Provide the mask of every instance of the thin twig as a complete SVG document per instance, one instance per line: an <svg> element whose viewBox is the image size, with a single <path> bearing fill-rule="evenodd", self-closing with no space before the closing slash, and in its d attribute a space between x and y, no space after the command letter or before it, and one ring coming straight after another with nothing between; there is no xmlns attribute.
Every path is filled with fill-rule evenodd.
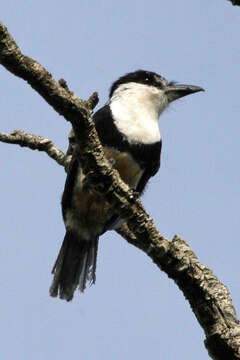
<svg viewBox="0 0 240 360"><path fill-rule="evenodd" d="M240 6L240 0L228 0L233 3L231 4L235 6Z"/></svg>
<svg viewBox="0 0 240 360"><path fill-rule="evenodd" d="M22 147L26 147L30 149L35 150L46 152L48 156L55 160L59 165L65 166L66 162L66 157L64 153L59 149L56 146L52 141L47 139L40 136L37 136L33 134L27 133L21 130L17 130L10 134L2 133L0 133L0 141L3 142L11 144L17 144L21 146Z"/></svg>
<svg viewBox="0 0 240 360"><path fill-rule="evenodd" d="M71 122L76 136L78 157L88 178L89 184L115 206L116 210L127 222L119 232L132 244L143 250L154 262L157 266L168 274L183 292L200 324L204 329L206 337L205 344L211 357L217 360L240 359L240 327L230 295L227 289L213 274L208 268L201 264L186 242L177 235L172 241L167 240L156 229L152 220L146 212L140 201L136 199L129 187L121 180L116 170L112 169L109 163L105 158L91 116L92 110L98 98L94 96L87 101L80 100L70 91L64 82L57 83L47 71L40 64L21 53L18 47L8 32L5 26L0 23L0 63L15 75L24 79L60 114L64 116L66 120Z"/></svg>

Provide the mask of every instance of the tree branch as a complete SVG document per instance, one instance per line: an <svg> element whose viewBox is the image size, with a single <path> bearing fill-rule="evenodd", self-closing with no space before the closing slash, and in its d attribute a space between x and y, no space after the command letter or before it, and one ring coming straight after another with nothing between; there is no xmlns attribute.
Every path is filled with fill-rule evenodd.
<svg viewBox="0 0 240 360"><path fill-rule="evenodd" d="M65 166L66 162L66 157L64 153L59 149L56 146L52 141L47 139L40 136L37 136L33 134L27 133L21 130L17 130L10 134L0 133L0 141L3 142L11 144L17 144L21 146L21 147L25 147L29 148L33 150L37 150L45 152L60 165Z"/></svg>
<svg viewBox="0 0 240 360"><path fill-rule="evenodd" d="M21 54L20 50L12 38L8 33L6 27L0 23L0 61L9 71L25 80L60 114L64 116L66 120L71 122L76 136L77 144L77 155L90 184L93 188L104 196L109 202L115 206L119 214L127 221L118 232L130 243L144 251L156 264L162 270L175 281L178 286L183 292L200 324L204 330L206 337L205 344L211 357L218 360L235 359L240 359L240 326L228 290L213 274L208 268L201 264L186 242L177 235L171 242L157 231L152 220L146 212L140 201L135 198L134 194L121 179L117 171L113 169L104 156L102 146L98 138L94 124L91 117L92 110L98 101L96 93L87 101L80 100L70 91L63 79L58 83L53 80L51 74L38 63L32 59Z"/></svg>
<svg viewBox="0 0 240 360"><path fill-rule="evenodd" d="M231 4L234 6L237 5L235 6L240 6L240 0L228 0L233 3Z"/></svg>
<svg viewBox="0 0 240 360"><path fill-rule="evenodd" d="M174 280L177 285L182 291L185 297L189 302L193 312L198 320L204 331L206 336L205 345L210 355L213 359L220 360L232 359L230 360L240 359L240 331L239 322L228 290L207 267L200 263L196 256L185 241L176 234L171 242L165 239L169 245L169 250L162 256L160 249L159 253L157 244L149 247L148 255L152 258L153 262L171 278ZM140 248L139 241L128 228L127 224L123 224L122 228L116 231L130 243Z"/></svg>

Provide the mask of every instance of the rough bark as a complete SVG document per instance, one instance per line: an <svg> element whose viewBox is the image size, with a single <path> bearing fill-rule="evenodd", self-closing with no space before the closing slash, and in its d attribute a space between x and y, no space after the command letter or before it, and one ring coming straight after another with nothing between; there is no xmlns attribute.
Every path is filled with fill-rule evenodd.
<svg viewBox="0 0 240 360"><path fill-rule="evenodd" d="M33 150L38 150L44 152L53 159L60 165L64 165L65 166L66 159L65 158L65 153L64 153L59 149L58 149L52 141L36 135L27 133L21 130L16 130L10 134L0 133L0 141L3 142L11 144L17 144L21 146L21 147L25 147L29 148Z"/></svg>
<svg viewBox="0 0 240 360"><path fill-rule="evenodd" d="M27 81L59 114L63 115L66 120L71 122L76 136L78 147L78 157L84 167L84 171L88 176L89 183L100 193L104 194L108 201L114 204L121 217L125 218L126 222L118 232L130 243L145 252L161 270L174 280L190 304L191 308L204 331L206 336L205 345L211 357L217 360L240 359L240 327L230 295L227 289L206 266L200 263L196 256L184 240L176 235L171 242L157 231L152 220L146 212L140 201L136 199L133 193L129 188L120 178L116 170L114 170L105 158L91 117L92 111L97 102L97 96L96 92L88 101L80 100L69 90L65 81L61 79L58 83L52 78L51 74L36 61L22 54L20 50L8 32L4 25L0 23L0 63L9 71ZM0 141L17 144L44 151L59 164L67 167L68 158L49 140L33 135L18 131L10 135L0 134Z"/></svg>

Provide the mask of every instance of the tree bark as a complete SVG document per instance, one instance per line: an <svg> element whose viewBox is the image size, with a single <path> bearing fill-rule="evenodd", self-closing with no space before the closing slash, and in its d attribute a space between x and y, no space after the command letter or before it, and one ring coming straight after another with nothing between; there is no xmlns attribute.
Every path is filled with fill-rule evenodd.
<svg viewBox="0 0 240 360"><path fill-rule="evenodd" d="M207 267L200 263L196 256L184 240L176 235L171 242L163 236L155 227L153 221L146 212L143 206L126 184L121 179L117 171L113 169L104 156L102 147L97 135L95 127L91 117L92 111L98 100L96 92L86 101L77 98L75 94L68 89L66 82L62 79L58 82L53 79L51 74L35 60L23 55L4 25L0 22L0 63L13 74L25 80L61 115L72 124L76 136L78 156L90 184L95 190L104 195L109 202L114 205L119 213L126 221L118 232L130 243L145 252L161 270L165 272L179 287L188 301L194 313L206 336L205 345L211 357L217 360L240 359L240 327L230 295L227 289ZM27 134L22 131L18 131L11 134L0 134L0 141L16 144L45 152L59 164L67 168L69 158L49 140L32 134Z"/></svg>

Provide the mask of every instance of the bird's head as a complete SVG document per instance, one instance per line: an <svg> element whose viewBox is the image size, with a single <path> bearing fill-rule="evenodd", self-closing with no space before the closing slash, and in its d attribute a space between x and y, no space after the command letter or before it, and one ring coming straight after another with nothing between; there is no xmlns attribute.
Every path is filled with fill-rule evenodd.
<svg viewBox="0 0 240 360"><path fill-rule="evenodd" d="M137 71L129 73L121 77L116 81L111 86L109 95L110 99L120 96L124 96L124 93L132 95L141 100L139 101L150 101L154 104L160 106L158 110L159 114L172 102L180 98L200 91L204 91L204 89L198 86L181 84L177 84L176 82L169 82L163 77L156 73L148 71L142 70L137 70Z"/></svg>

